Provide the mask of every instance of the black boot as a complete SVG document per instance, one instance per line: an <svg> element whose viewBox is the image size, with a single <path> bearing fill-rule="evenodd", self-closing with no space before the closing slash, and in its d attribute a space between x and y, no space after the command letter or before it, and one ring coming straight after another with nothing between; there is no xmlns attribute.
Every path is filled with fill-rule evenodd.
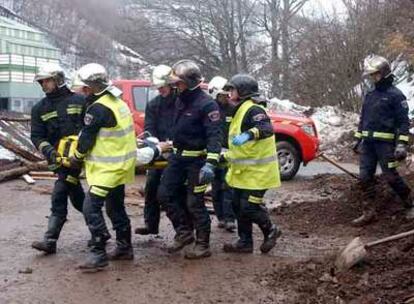
<svg viewBox="0 0 414 304"><path fill-rule="evenodd" d="M226 221L225 224L225 229L229 232L234 232L235 228L236 230L236 226L234 222L235 221Z"/></svg>
<svg viewBox="0 0 414 304"><path fill-rule="evenodd" d="M251 224L244 222L239 221L238 228L238 232L239 238L236 242L232 243L227 243L223 245L223 251L229 253L253 253L253 246L252 231Z"/></svg>
<svg viewBox="0 0 414 304"><path fill-rule="evenodd" d="M110 233L109 232L105 232L107 233L104 233L102 237L105 242L106 243L111 237ZM91 248L93 245L93 239L92 237L89 241L88 239L87 246L89 248Z"/></svg>
<svg viewBox="0 0 414 304"><path fill-rule="evenodd" d="M275 247L277 239L281 236L281 230L277 228L275 224L270 224L269 226L265 227L260 227L263 233L264 237L264 238L263 242L260 247L260 251L263 253L267 253L272 249Z"/></svg>
<svg viewBox="0 0 414 304"><path fill-rule="evenodd" d="M375 221L376 217L376 213L375 208L372 201L364 201L363 204L363 214L351 222L352 226L359 227L361 227L369 224L374 221Z"/></svg>
<svg viewBox="0 0 414 304"><path fill-rule="evenodd" d="M61 230L66 220L67 219L51 215L49 218L48 223L48 229L45 234L44 236L44 240L42 241L37 241L33 242L31 246L35 249L41 251L45 252L47 254L52 254L56 253L56 243L59 237L60 233Z"/></svg>
<svg viewBox="0 0 414 304"><path fill-rule="evenodd" d="M134 232L135 232L135 234L143 235L147 235L152 234L157 235L159 232L157 228L157 230L151 229L146 225L145 226L136 228Z"/></svg>
<svg viewBox="0 0 414 304"><path fill-rule="evenodd" d="M102 236L92 236L92 245L91 250L85 262L79 266L79 270L80 269L85 272L95 272L101 270L108 265L108 258L106 252L105 245L106 247L106 242Z"/></svg>
<svg viewBox="0 0 414 304"><path fill-rule="evenodd" d="M360 185L362 194L362 200L363 214L351 222L351 226L359 227L367 225L376 220L375 200L376 194L375 182L372 180L367 181L360 181Z"/></svg>
<svg viewBox="0 0 414 304"><path fill-rule="evenodd" d="M240 239L233 243L227 243L223 245L223 251L227 253L253 253L253 244L251 243L246 243Z"/></svg>
<svg viewBox="0 0 414 304"><path fill-rule="evenodd" d="M212 253L211 253L209 245L210 231L205 231L207 232L197 232L197 239L195 245L187 250L185 254L185 258L190 259L199 259L207 257L210 257Z"/></svg>
<svg viewBox="0 0 414 304"><path fill-rule="evenodd" d="M174 239L173 243L169 246L167 248L168 253L174 253L179 251L185 247L186 246L194 242L194 236L192 232L186 232L188 233L181 234L177 234L174 238Z"/></svg>
<svg viewBox="0 0 414 304"><path fill-rule="evenodd" d="M120 231L119 233L117 232L116 248L111 252L108 255L109 260L132 260L134 259L134 255L132 246L131 241L131 232L130 228L125 231Z"/></svg>

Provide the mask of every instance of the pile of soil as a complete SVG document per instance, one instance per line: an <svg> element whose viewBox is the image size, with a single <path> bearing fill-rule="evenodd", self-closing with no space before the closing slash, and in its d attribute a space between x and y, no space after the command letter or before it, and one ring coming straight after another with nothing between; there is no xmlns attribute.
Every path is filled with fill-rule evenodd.
<svg viewBox="0 0 414 304"><path fill-rule="evenodd" d="M378 246L369 251L368 255L364 262L349 270L342 273L337 273L334 267L335 256L331 255L317 260L300 261L296 263L290 263L267 274L270 288L281 289L297 294L298 298L291 301L294 303L414 303L414 239L413 237ZM351 220L359 216L362 211L362 193L356 181L344 176L321 175L314 180L315 191L330 194L324 198L317 201L285 206L275 209L273 213L278 223L285 229L312 237L342 240L346 243L356 236L361 236L364 242L375 239L414 229L414 221L405 219L404 210L401 203L390 190L389 186L379 180L377 186L376 208L378 213L377 221L365 227L357 228L350 225ZM414 186L414 173L405 177L410 184Z"/></svg>

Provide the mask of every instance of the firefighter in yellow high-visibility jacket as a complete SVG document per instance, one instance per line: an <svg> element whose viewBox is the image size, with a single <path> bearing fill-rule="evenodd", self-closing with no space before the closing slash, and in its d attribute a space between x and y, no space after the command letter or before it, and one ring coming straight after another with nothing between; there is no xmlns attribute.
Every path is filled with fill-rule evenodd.
<svg viewBox="0 0 414 304"><path fill-rule="evenodd" d="M261 253L268 253L276 244L277 238L281 235L281 231L272 222L263 201L263 196L268 189L280 187L280 179L273 127L264 107L260 104L263 100L259 97L257 81L249 75L239 74L232 77L226 86L226 90L230 92L230 101L235 103L234 114L229 129L229 149L224 155L224 159L229 163L229 169L226 176L226 180L229 186L233 188L233 207L236 214L239 238L235 243L225 244L223 248L225 252L234 252L249 253L253 252L252 223L257 224L263 233L264 239L260 247Z"/></svg>
<svg viewBox="0 0 414 304"><path fill-rule="evenodd" d="M134 182L137 147L131 112L125 102L120 99L120 90L112 86L105 68L98 64L92 63L81 67L77 73L79 80L85 84L82 89L86 91L87 108L84 120L85 125L80 132L78 145L74 155L71 159L71 166L80 167L84 161L87 181L89 189L85 199L83 211L85 219L92 236L90 253L86 262L79 268L87 270L97 270L108 265L108 259L115 260L133 260L133 250L131 244L131 230L130 221L125 210L124 202L125 192L125 184ZM116 249L107 256L105 246L109 235L101 209L103 204L116 232Z"/></svg>

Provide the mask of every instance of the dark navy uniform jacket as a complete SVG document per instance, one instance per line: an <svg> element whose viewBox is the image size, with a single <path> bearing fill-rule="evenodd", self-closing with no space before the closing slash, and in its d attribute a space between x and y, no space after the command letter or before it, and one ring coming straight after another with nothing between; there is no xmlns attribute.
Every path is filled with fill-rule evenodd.
<svg viewBox="0 0 414 304"><path fill-rule="evenodd" d="M392 84L393 80L392 75L376 84L375 90L369 92L364 96L364 100L362 108L358 130L355 136L370 140L376 140L408 142L409 127L408 106L406 98L402 92Z"/></svg>
<svg viewBox="0 0 414 304"><path fill-rule="evenodd" d="M82 96L74 93L65 86L56 90L55 92L48 94L33 107L31 113L31 139L36 148L43 152L43 148L51 145L56 148L60 139L66 136L73 135L78 135L83 125L83 114L85 110L85 98Z"/></svg>
<svg viewBox="0 0 414 304"><path fill-rule="evenodd" d="M222 142L222 133L220 111L218 104L207 94L201 88L197 88L193 90L187 90L180 94L177 100L174 118L173 134L173 145L178 151L183 150L195 151L206 150L207 154L207 161L217 165Z"/></svg>
<svg viewBox="0 0 414 304"><path fill-rule="evenodd" d="M159 139L160 141L171 140L172 138L173 125L175 108L175 104L177 96L174 92L166 97L159 95L152 99L147 105L145 111L145 121L144 130L148 132L153 136Z"/></svg>

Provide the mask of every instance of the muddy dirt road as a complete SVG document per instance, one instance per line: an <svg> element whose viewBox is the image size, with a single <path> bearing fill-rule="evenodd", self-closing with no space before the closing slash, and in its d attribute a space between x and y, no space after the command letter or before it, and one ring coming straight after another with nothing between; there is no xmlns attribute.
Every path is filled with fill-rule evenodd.
<svg viewBox="0 0 414 304"><path fill-rule="evenodd" d="M347 243L359 230L351 230L350 236L342 229L323 232L323 225L317 229L312 217L307 218L293 212L297 203L314 204L335 199L350 181L343 177L333 183L336 187L327 186L329 178L337 178L333 174L313 179L301 175L294 181L284 183L282 190L268 193L267 202L270 207L280 206L272 215L280 225L284 233L277 247L268 255L262 255L257 249L253 255L234 255L222 253L221 247L224 242L233 240L237 235L217 229L213 215L212 234L212 257L198 261L185 260L182 254L170 255L163 248L171 241L173 234L169 221L163 216L160 236L155 237L133 236L135 260L131 262L114 262L104 271L93 274L85 274L78 271L76 267L87 255L86 245L89 235L81 214L70 208L69 219L62 232L58 245L58 255L45 256L31 249L31 242L43 236L49 212L49 196L53 181L39 181L32 187L18 180L0 184L0 303L34 303L38 304L79 303L103 304L110 303L195 303L333 303L329 299L325 302L315 302L305 294L294 283L296 265L302 265L313 259L319 260L336 252L337 248ZM144 182L143 177L137 177L137 183L127 189L127 205L133 228L142 223L142 198L138 197L138 187ZM259 230L255 230L255 241L258 249L261 237ZM312 274L322 268L317 264L312 264ZM300 278L307 283L307 275L300 273ZM115 245L112 237L108 247ZM314 283L315 277L309 277L310 282ZM308 224L313 229L307 229Z"/></svg>

